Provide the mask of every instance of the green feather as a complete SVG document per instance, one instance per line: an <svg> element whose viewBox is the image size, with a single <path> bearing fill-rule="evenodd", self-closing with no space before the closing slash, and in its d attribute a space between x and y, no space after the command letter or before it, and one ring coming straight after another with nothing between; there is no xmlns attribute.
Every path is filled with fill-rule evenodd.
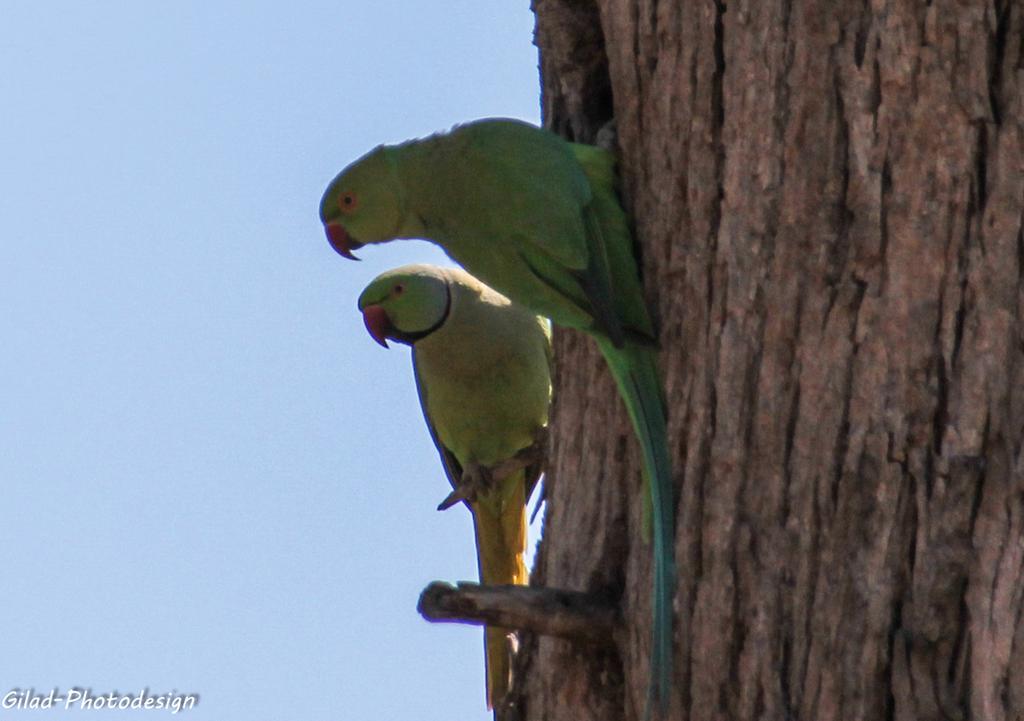
<svg viewBox="0 0 1024 721"><path fill-rule="evenodd" d="M675 586L674 541L674 492L670 459L666 442L667 434L664 402L653 349L629 342L622 348L618 348L607 339L598 338L598 345L608 364L626 406L641 447L646 494L643 514L645 535L649 538L652 532L654 552L653 631L651 658L652 682L649 687L648 703L655 703L662 713L666 710L672 674L673 649L672 640L673 599Z"/></svg>
<svg viewBox="0 0 1024 721"><path fill-rule="evenodd" d="M535 451L539 434L546 427L550 400L550 324L459 269L412 264L386 272L370 283L357 301L370 329L385 314L387 326L374 326L370 333L412 346L414 376L424 418L449 482L456 488L470 467L488 469L492 481L465 501L473 515L481 583L500 585L528 582L524 558L526 543L526 503L542 471L541 454ZM505 629L490 627L484 632L488 707L498 704L509 689L511 645ZM494 468L515 461L517 468L498 474Z"/></svg>
<svg viewBox="0 0 1024 721"><path fill-rule="evenodd" d="M519 121L489 118L457 127L450 132L373 151L341 172L328 187L321 204L321 216L332 238L345 236L355 246L417 236L434 241L467 270L514 301L559 324L583 330L595 337L617 382L642 450L646 508L650 509L654 551L653 630L649 697L663 713L667 708L672 671L674 568L674 484L667 442L665 407L656 365L656 335L646 307L629 224L616 193L615 156L596 147L569 143L555 134ZM362 198L355 210L339 201L354 197Z"/></svg>

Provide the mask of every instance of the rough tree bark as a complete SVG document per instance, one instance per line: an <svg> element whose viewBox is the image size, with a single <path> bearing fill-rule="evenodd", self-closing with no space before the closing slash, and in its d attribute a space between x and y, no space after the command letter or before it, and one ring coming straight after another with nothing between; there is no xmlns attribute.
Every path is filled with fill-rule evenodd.
<svg viewBox="0 0 1024 721"><path fill-rule="evenodd" d="M614 119L626 205L633 216L649 302L659 321L677 487L676 669L672 719L1011 719L1024 717L1024 325L1024 2L951 0L534 0L546 125L572 139L590 142ZM524 635L509 716L528 720L635 719L642 715L649 640L650 547L641 541L639 458L623 409L593 343L574 332L559 331L547 512L533 583L601 594L620 603L626 630L613 650L578 647L557 639Z"/></svg>

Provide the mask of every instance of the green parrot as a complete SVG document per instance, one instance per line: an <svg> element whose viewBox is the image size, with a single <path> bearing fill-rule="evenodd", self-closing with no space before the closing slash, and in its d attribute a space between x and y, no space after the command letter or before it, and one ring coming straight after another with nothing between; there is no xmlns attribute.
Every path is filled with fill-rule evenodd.
<svg viewBox="0 0 1024 721"><path fill-rule="evenodd" d="M655 332L645 304L629 224L616 196L615 156L597 147L571 143L544 129L512 119L485 119L454 127L452 131L392 146L378 146L343 170L329 185L321 201L320 216L332 246L346 258L363 245L399 239L423 238L433 241L476 277L535 313L593 336L608 364L630 416L642 453L646 493L644 524L646 536L653 526L654 584L652 604L653 631L648 701L665 713L672 674L674 573L674 485L667 440L666 407L657 368Z"/></svg>
<svg viewBox="0 0 1024 721"><path fill-rule="evenodd" d="M547 425L551 391L550 364L550 323L488 287L461 269L411 264L387 272L372 280L357 301L370 335L386 348L388 339L411 345L416 385L427 426L439 452L444 470L454 489L438 508L444 509L463 499L473 513L480 582L491 585L528 583L524 557L526 545L526 503L541 472L543 435ZM488 709L500 702L509 688L512 645L508 630L491 626L484 630Z"/></svg>

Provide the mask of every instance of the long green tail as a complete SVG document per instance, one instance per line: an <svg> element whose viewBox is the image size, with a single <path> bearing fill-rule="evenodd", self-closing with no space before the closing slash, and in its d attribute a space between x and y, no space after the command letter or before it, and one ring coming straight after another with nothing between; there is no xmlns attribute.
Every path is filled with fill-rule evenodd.
<svg viewBox="0 0 1024 721"><path fill-rule="evenodd" d="M617 349L610 340L598 337L597 342L612 372L628 411L642 451L647 500L644 515L645 533L649 534L653 525L654 567L653 609L653 632L650 668L651 678L648 690L648 713L652 702L662 715L667 711L673 664L673 600L675 585L674 539L674 486L668 447L665 403L656 364L656 350L627 341L623 347Z"/></svg>

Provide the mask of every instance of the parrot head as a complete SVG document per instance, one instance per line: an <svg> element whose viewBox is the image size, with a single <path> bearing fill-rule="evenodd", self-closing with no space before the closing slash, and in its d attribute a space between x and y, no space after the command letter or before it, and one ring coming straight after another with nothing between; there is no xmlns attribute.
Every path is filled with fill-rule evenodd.
<svg viewBox="0 0 1024 721"><path fill-rule="evenodd" d="M424 265L408 265L385 272L373 280L363 291L358 300L358 308L362 313L365 325L372 338L386 348L388 339L410 345L429 335L442 326L447 319L451 304L451 294L447 280L441 268Z"/></svg>
<svg viewBox="0 0 1024 721"><path fill-rule="evenodd" d="M351 164L332 180L321 199L320 217L331 245L340 255L357 261L352 252L366 244L392 240L400 235L404 212L400 191L400 185L392 164L387 157L388 149L383 146L379 146Z"/></svg>

